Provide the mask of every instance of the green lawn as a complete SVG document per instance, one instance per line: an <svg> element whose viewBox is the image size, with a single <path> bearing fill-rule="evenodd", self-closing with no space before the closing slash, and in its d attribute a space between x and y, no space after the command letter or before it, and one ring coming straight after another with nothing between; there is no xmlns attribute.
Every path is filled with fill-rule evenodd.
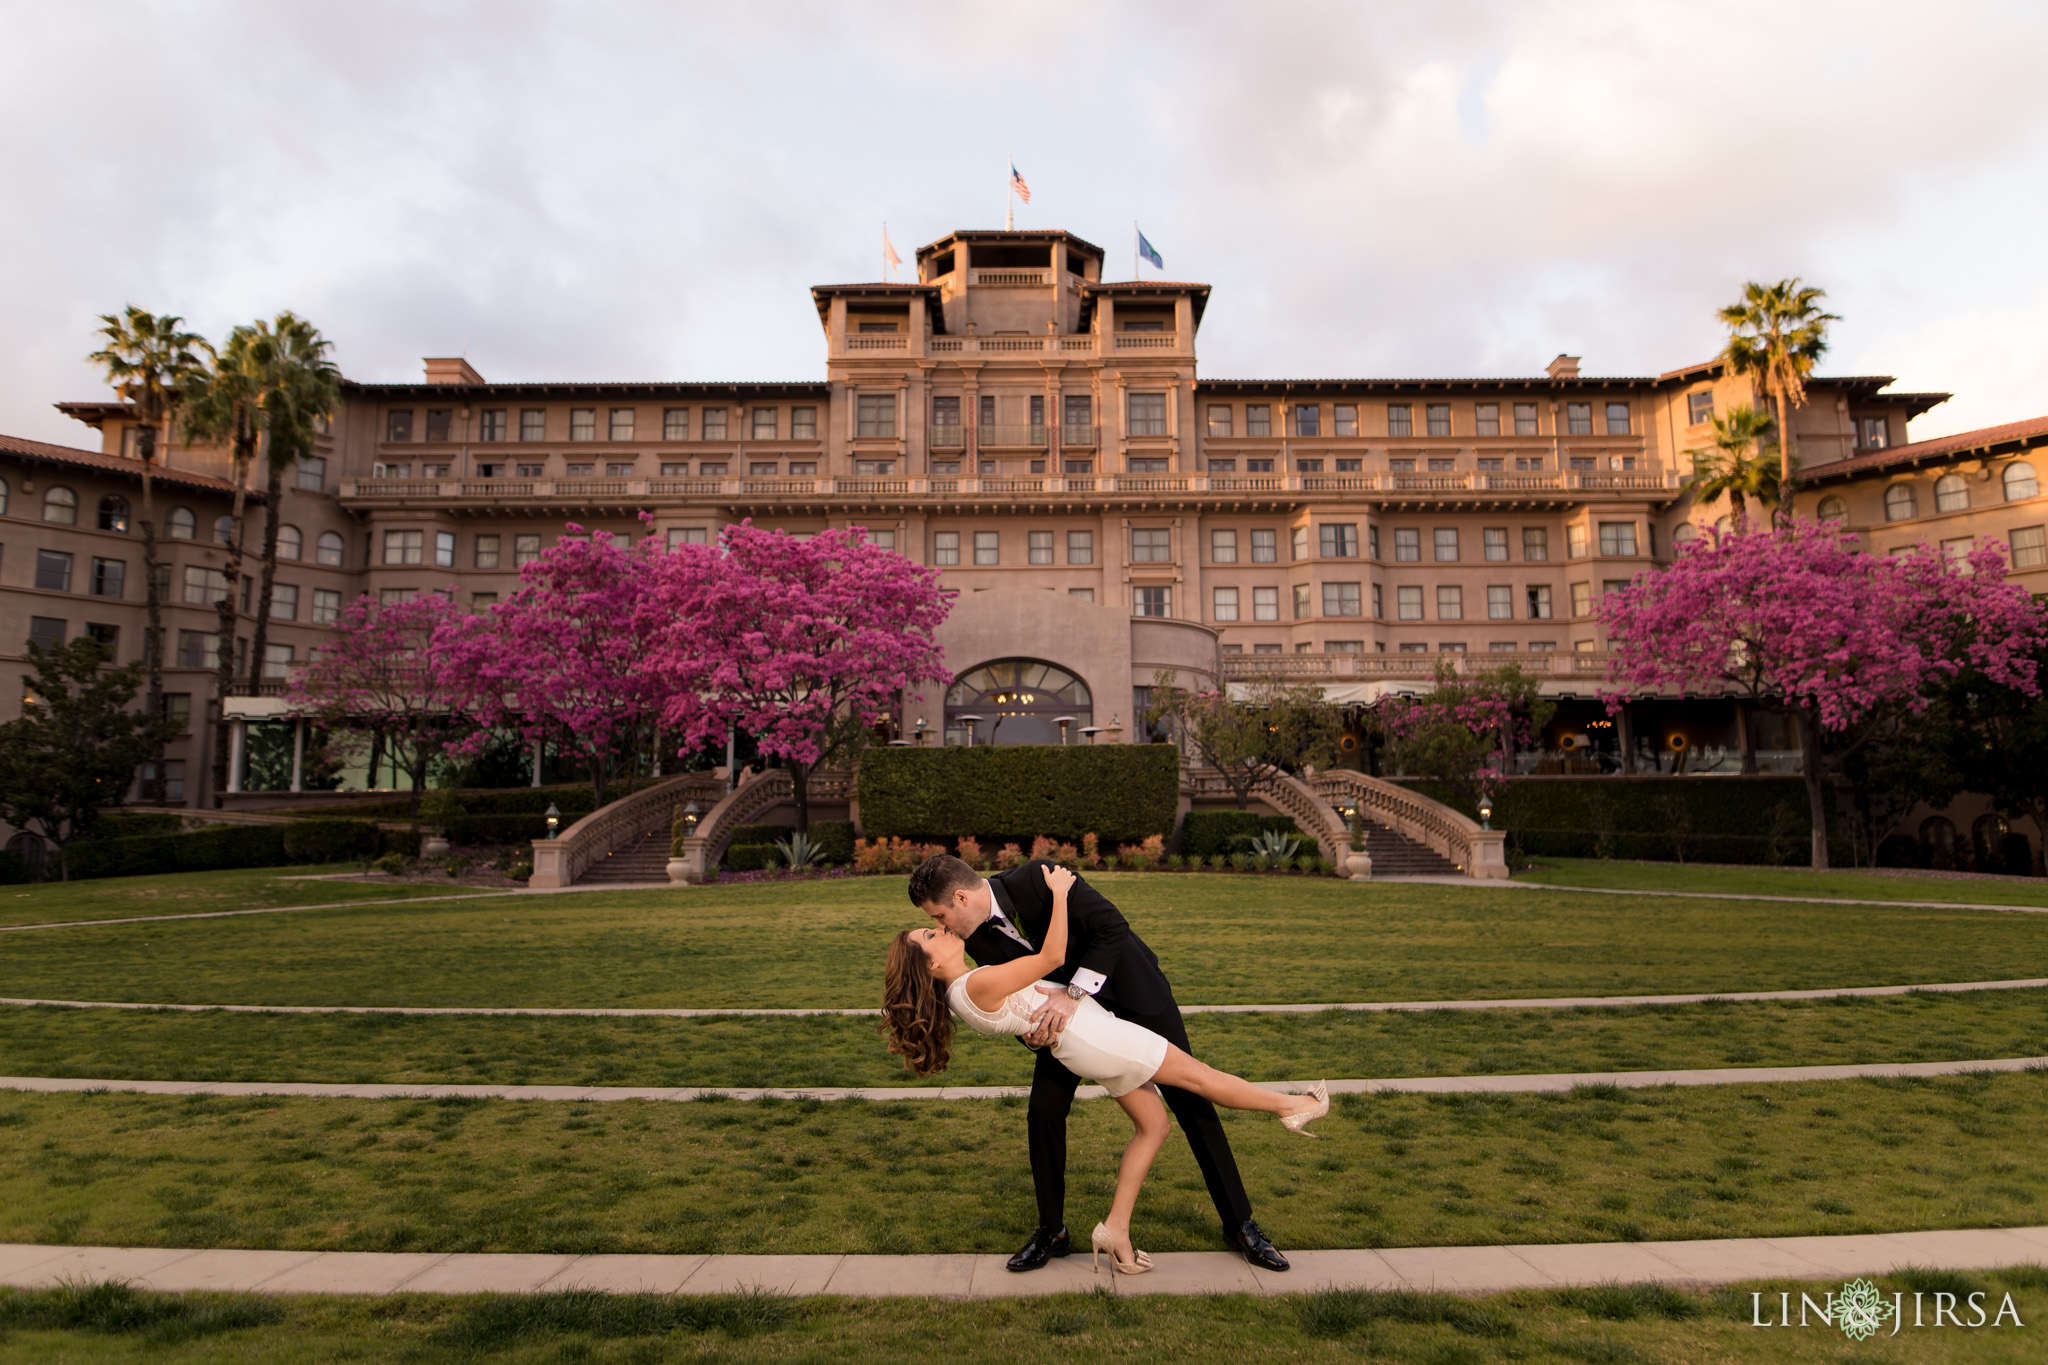
<svg viewBox="0 0 2048 1365"><path fill-rule="evenodd" d="M65 929L9 937L0 961L0 996L189 1003L524 1006L855 1007L876 1003L887 939L914 919L899 877L503 898L259 917ZM1567 892L1155 874L1104 874L1099 880L1161 956L1183 1003L1261 1003L1804 988L2048 976L2048 917L1944 908L1883 908L1580 895Z"/></svg>
<svg viewBox="0 0 2048 1365"><path fill-rule="evenodd" d="M1280 1300L1074 1295L1003 1301L792 1299L750 1294L689 1298L584 1295L352 1298L152 1295L101 1287L23 1293L0 1290L0 1323L36 1323L14 1335L22 1359L55 1362L259 1360L284 1365L341 1360L564 1362L946 1360L968 1365L1012 1365L1024 1359L1386 1361L1449 1365L1536 1359L1634 1365L1638 1362L1753 1361L1777 1365L1850 1359L1976 1365L2029 1359L2038 1320L2048 1312L2048 1273L2036 1266L1981 1273L1909 1271L1873 1278L1886 1299L1901 1292L1910 1315L1916 1294L1983 1292L1986 1315L1997 1313L2008 1293L2023 1329L1903 1329L1900 1336L1857 1345L1830 1327L1762 1331L1752 1325L1754 1291L1774 1306L1784 1292L1822 1302L1840 1284L1765 1280L1704 1293L1637 1284L1466 1297L1433 1293L1308 1288Z"/></svg>
<svg viewBox="0 0 2048 1365"><path fill-rule="evenodd" d="M0 1007L0 1075L186 1080L559 1084L674 1086L833 1086L918 1084L885 1049L871 1020L838 1017L705 1019L195 1013ZM2021 990L1797 1001L1570 1009L1187 1016L1192 1043L1205 1060L1262 1080L1956 1060L2048 1055L2048 990ZM961 1034L952 1068L926 1084L1029 1084L1031 1056L1012 1041Z"/></svg>
<svg viewBox="0 0 2048 1365"><path fill-rule="evenodd" d="M546 1104L493 1101L348 1101L70 1094L0 1096L0 1241L213 1247L535 1252L943 1252L1012 1250L1032 1218L1022 1101ZM2039 1159L2048 1116L2048 1072L1928 1079L1571 1092L1565 1095L1344 1096L1316 1142L1289 1135L1265 1115L1225 1118L1259 1218L1284 1248L1744 1237L2042 1223L2048 1172ZM1136 1238L1154 1250L1220 1247L1217 1223L1184 1143L1170 1141L1137 1212ZM1113 1103L1079 1103L1071 1127L1069 1220L1085 1227L1106 1205L1129 1123Z"/></svg>
<svg viewBox="0 0 2048 1365"><path fill-rule="evenodd" d="M0 886L0 925L15 925L393 899L461 893L466 889L452 882L446 886L388 881L306 881L293 878L356 870L349 865L259 868ZM7 951L11 953L22 936L14 936Z"/></svg>
<svg viewBox="0 0 2048 1365"><path fill-rule="evenodd" d="M1819 873L1810 869L1661 863L1544 857L1536 870L1518 875L1515 880L1548 886L1661 891L1694 891L1733 894L2048 907L2048 880L2015 881L1918 875L1887 870L1833 870Z"/></svg>
<svg viewBox="0 0 2048 1365"><path fill-rule="evenodd" d="M751 1294L680 1298L562 1293L528 1296L344 1298L143 1294L104 1287L0 1294L0 1326L16 1324L13 1358L43 1362L150 1361L169 1365L237 1359L292 1365L340 1360L562 1362L950 1361L965 1365L1011 1365L1032 1359L1350 1362L1367 1359L1426 1365L1482 1365L1498 1361L1578 1361L1602 1365L1742 1361L1779 1365L1845 1360L1980 1365L2038 1358L2039 1321L2048 1314L2048 1271L2031 1266L1984 1273L1908 1271L1873 1278L1886 1300L1901 1292L1910 1316L1916 1295L1983 1293L1986 1316L1997 1313L2008 1293L2024 1328L1913 1329L1858 1345L1815 1319L1807 1329L1760 1330L1753 1325L1753 1292L1775 1307L1782 1292L1822 1303L1840 1284L1765 1280L1704 1293L1635 1284L1464 1297L1447 1294L1310 1287L1276 1301L1234 1295L1195 1298L1074 1295L967 1303L909 1299L791 1299Z"/></svg>

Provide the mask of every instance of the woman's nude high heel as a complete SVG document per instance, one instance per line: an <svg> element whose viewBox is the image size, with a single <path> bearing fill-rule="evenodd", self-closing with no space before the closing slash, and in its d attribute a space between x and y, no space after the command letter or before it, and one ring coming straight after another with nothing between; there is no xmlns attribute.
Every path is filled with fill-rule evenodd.
<svg viewBox="0 0 2048 1365"><path fill-rule="evenodd" d="M1329 1111L1329 1101L1326 1081L1320 1081L1308 1092L1318 1101L1314 1108L1295 1114L1282 1117L1281 1122L1288 1131L1305 1136L1318 1137L1322 1135L1306 1132L1306 1124L1326 1116Z"/></svg>
<svg viewBox="0 0 2048 1365"><path fill-rule="evenodd" d="M1128 1275L1142 1274L1152 1269L1153 1263L1148 1254L1133 1247L1133 1261L1126 1262L1119 1259L1116 1254L1113 1236L1104 1223L1099 1222L1092 1231L1093 1273L1099 1273L1100 1254L1107 1252L1111 1257L1114 1271Z"/></svg>

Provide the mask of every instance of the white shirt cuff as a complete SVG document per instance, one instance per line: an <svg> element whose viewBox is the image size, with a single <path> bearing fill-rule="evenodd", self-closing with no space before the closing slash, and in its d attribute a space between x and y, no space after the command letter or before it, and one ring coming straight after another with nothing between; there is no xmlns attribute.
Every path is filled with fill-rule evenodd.
<svg viewBox="0 0 2048 1365"><path fill-rule="evenodd" d="M1097 994L1107 978L1102 974L1091 969L1078 969L1071 979L1073 984L1090 996Z"/></svg>

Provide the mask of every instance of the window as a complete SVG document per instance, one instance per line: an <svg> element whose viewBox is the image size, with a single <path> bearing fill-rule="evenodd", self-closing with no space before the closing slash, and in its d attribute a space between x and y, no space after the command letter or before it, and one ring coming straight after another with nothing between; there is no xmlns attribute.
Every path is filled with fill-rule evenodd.
<svg viewBox="0 0 2048 1365"><path fill-rule="evenodd" d="M1674 556L1682 552L1698 541L1699 534L1698 528L1689 522L1683 522L1672 530L1672 549Z"/></svg>
<svg viewBox="0 0 2048 1365"><path fill-rule="evenodd" d="M1390 458L1389 463L1390 472L1399 473L1411 473L1415 471L1416 461L1412 458Z"/></svg>
<svg viewBox="0 0 2048 1365"><path fill-rule="evenodd" d="M1094 589L1090 587L1076 587L1067 589L1067 596L1091 603L1094 603Z"/></svg>
<svg viewBox="0 0 2048 1365"><path fill-rule="evenodd" d="M1817 519L1823 522L1847 523L1847 509L1843 498L1831 495L1821 499L1816 511Z"/></svg>
<svg viewBox="0 0 2048 1365"><path fill-rule="evenodd" d="M414 600L418 595L418 590L413 588L395 588L387 587L379 590L379 605L390 605Z"/></svg>
<svg viewBox="0 0 2048 1365"><path fill-rule="evenodd" d="M956 532L936 532L933 537L934 563L940 566L957 566L960 562L960 534Z"/></svg>
<svg viewBox="0 0 2048 1365"><path fill-rule="evenodd" d="M635 461L608 461L605 465L605 475L611 478L624 478L631 477L634 471ZM793 462L790 473L815 472L814 467L809 471L800 469Z"/></svg>
<svg viewBox="0 0 2048 1365"><path fill-rule="evenodd" d="M1322 585L1322 597L1323 615L1327 617L1356 617L1362 615L1360 583L1326 583Z"/></svg>
<svg viewBox="0 0 2048 1365"><path fill-rule="evenodd" d="M1168 617L1170 613L1170 588L1163 586L1141 586L1134 589L1134 599L1133 614L1142 617Z"/></svg>
<svg viewBox="0 0 2048 1365"><path fill-rule="evenodd" d="M1086 565L1094 563L1093 548L1093 531L1069 531L1066 537L1067 563L1071 565Z"/></svg>
<svg viewBox="0 0 2048 1365"><path fill-rule="evenodd" d="M1237 531L1218 529L1211 532L1211 562L1222 564L1236 563L1238 558Z"/></svg>
<svg viewBox="0 0 2048 1365"><path fill-rule="evenodd" d="M40 590L69 592L71 584L73 557L71 553L40 549L37 553L35 585Z"/></svg>
<svg viewBox="0 0 2048 1365"><path fill-rule="evenodd" d="M685 441L689 439L689 410L685 407L664 408L662 437L663 441Z"/></svg>
<svg viewBox="0 0 2048 1365"><path fill-rule="evenodd" d="M1566 407L1568 435L1589 435L1593 432L1591 403L1567 403Z"/></svg>
<svg viewBox="0 0 2048 1365"><path fill-rule="evenodd" d="M42 520L47 523L63 525L76 525L78 506L76 494L69 488L55 485L46 491L43 502Z"/></svg>
<svg viewBox="0 0 2048 1365"><path fill-rule="evenodd" d="M387 411L386 442L404 443L412 441L413 415L412 410L391 410Z"/></svg>
<svg viewBox="0 0 2048 1365"><path fill-rule="evenodd" d="M1611 402L1606 405L1606 434L1615 435L1630 435L1631 427L1630 406L1626 403L1615 403Z"/></svg>
<svg viewBox="0 0 2048 1365"><path fill-rule="evenodd" d="M798 406L791 409L791 439L817 439L817 410L815 406Z"/></svg>
<svg viewBox="0 0 2048 1365"><path fill-rule="evenodd" d="M1488 562L1505 562L1510 559L1507 528L1483 528L1482 535L1484 560Z"/></svg>
<svg viewBox="0 0 2048 1365"><path fill-rule="evenodd" d="M322 589L315 589L312 594L311 620L315 624L326 625L335 623L339 618L341 607L341 594L338 590Z"/></svg>
<svg viewBox="0 0 2048 1365"><path fill-rule="evenodd" d="M1252 591L1253 611L1253 620L1264 622L1278 621L1279 617L1279 591L1277 587L1254 587Z"/></svg>
<svg viewBox="0 0 2048 1365"><path fill-rule="evenodd" d="M1427 462L1428 471L1434 473L1449 473L1455 471L1455 459L1450 457L1430 458Z"/></svg>
<svg viewBox="0 0 2048 1365"><path fill-rule="evenodd" d="M1412 435L1412 406L1407 404L1389 404L1388 409L1388 432L1389 436L1407 437Z"/></svg>
<svg viewBox="0 0 2048 1365"><path fill-rule="evenodd" d="M1219 622L1236 622L1239 618L1239 590L1235 587L1218 587L1213 590L1213 619Z"/></svg>
<svg viewBox="0 0 2048 1365"><path fill-rule="evenodd" d="M1277 563L1277 531L1269 529L1255 529L1250 532L1251 563Z"/></svg>
<svg viewBox="0 0 2048 1365"><path fill-rule="evenodd" d="M345 549L343 537L337 532L330 531L321 533L316 543L316 560L321 566L340 567L344 563Z"/></svg>
<svg viewBox="0 0 2048 1365"><path fill-rule="evenodd" d="M430 442L445 442L451 439L452 419L452 409L442 408L426 410L426 440Z"/></svg>
<svg viewBox="0 0 2048 1365"><path fill-rule="evenodd" d="M587 441L596 439L596 408L572 408L570 412L569 437L572 441Z"/></svg>
<svg viewBox="0 0 2048 1365"><path fill-rule="evenodd" d="M1431 436L1448 436L1452 434L1451 427L1450 408L1448 404L1427 404L1426 409L1427 433Z"/></svg>
<svg viewBox="0 0 2048 1365"><path fill-rule="evenodd" d="M28 644L47 653L53 653L62 646L67 623L63 618L31 617Z"/></svg>
<svg viewBox="0 0 2048 1365"><path fill-rule="evenodd" d="M1030 531L1027 538L1027 558L1029 563L1035 565L1048 565L1054 563L1054 550L1053 533L1049 531Z"/></svg>
<svg viewBox="0 0 2048 1365"><path fill-rule="evenodd" d="M1291 561L1298 562L1304 560L1309 557L1308 544L1308 527L1293 527L1291 531Z"/></svg>
<svg viewBox="0 0 2048 1365"><path fill-rule="evenodd" d="M1359 434L1358 425L1357 404L1336 404L1333 409L1334 435L1338 437L1355 437Z"/></svg>
<svg viewBox="0 0 2048 1365"><path fill-rule="evenodd" d="M1271 435L1270 406L1266 404L1246 404L1245 436L1250 437L1267 437Z"/></svg>
<svg viewBox="0 0 2048 1365"><path fill-rule="evenodd" d="M422 563L424 532L416 530L391 530L384 533L383 563L387 565L413 565Z"/></svg>
<svg viewBox="0 0 2048 1365"><path fill-rule="evenodd" d="M708 441L726 439L727 435L726 409L722 407L706 407L701 414L701 439ZM888 432L883 434L893 434L893 406Z"/></svg>
<svg viewBox="0 0 2048 1365"><path fill-rule="evenodd" d="M1490 585L1486 588L1487 608L1487 618L1493 620L1513 620L1513 594L1511 585Z"/></svg>
<svg viewBox="0 0 2048 1365"><path fill-rule="evenodd" d="M215 519L213 531L213 538L216 544L229 545L233 543L234 535L234 518L228 514L223 514Z"/></svg>
<svg viewBox="0 0 2048 1365"><path fill-rule="evenodd" d="M435 532L435 549L434 564L440 567L453 567L455 562L456 536L454 532L439 531Z"/></svg>
<svg viewBox="0 0 2048 1365"><path fill-rule="evenodd" d="M1884 504L1887 521L1897 521L1911 518L1917 514L1917 501L1911 486L1904 484L1895 484L1888 488L1884 496Z"/></svg>
<svg viewBox="0 0 2048 1365"><path fill-rule="evenodd" d="M1128 473L1168 473L1169 460L1165 458L1153 458L1133 457L1128 460ZM993 472L985 468L984 472Z"/></svg>
<svg viewBox="0 0 2048 1365"><path fill-rule="evenodd" d="M669 529L667 533L667 548L673 550L682 545L705 545L709 543L708 528L702 527L680 527ZM870 541L875 541L875 533L870 533L869 537Z"/></svg>
<svg viewBox="0 0 2048 1365"><path fill-rule="evenodd" d="M1166 436L1166 420L1165 397L1164 393L1132 393L1129 397L1130 436Z"/></svg>
<svg viewBox="0 0 2048 1365"><path fill-rule="evenodd" d="M2048 565L2048 532L2041 526L2016 528L2011 532L2009 541L2011 565L2016 569L2038 568Z"/></svg>
<svg viewBox="0 0 2048 1365"><path fill-rule="evenodd" d="M1592 614L1591 586L1588 582L1574 583L1570 587L1572 613L1574 617L1586 617Z"/></svg>
<svg viewBox="0 0 2048 1365"><path fill-rule="evenodd" d="M1636 524L1632 522L1600 522L1598 528L1600 555L1605 556L1633 556L1637 554Z"/></svg>
<svg viewBox="0 0 2048 1365"><path fill-rule="evenodd" d="M326 458L317 456L301 456L297 463L295 478L296 486L302 490L321 491L325 486Z"/></svg>
<svg viewBox="0 0 2048 1365"><path fill-rule="evenodd" d="M1538 434L1538 418L1537 405L1533 403L1515 403L1514 408L1514 432L1517 436Z"/></svg>
<svg viewBox="0 0 2048 1365"><path fill-rule="evenodd" d="M1947 474L1938 479L1933 487L1937 512L1943 513L1965 510L1969 507L1969 494L1967 485L1961 475Z"/></svg>
<svg viewBox="0 0 2048 1365"><path fill-rule="evenodd" d="M506 439L507 431L507 409L485 409L480 412L479 431L479 440L486 442L498 442Z"/></svg>
<svg viewBox="0 0 2048 1365"><path fill-rule="evenodd" d="M1968 536L1941 540L1940 548L1945 558L1952 562L1959 563L1966 561L1973 547L1973 538Z"/></svg>
<svg viewBox="0 0 2048 1365"><path fill-rule="evenodd" d="M1350 654L1355 655L1363 653L1363 642L1356 640L1331 640L1324 643L1324 652L1328 654Z"/></svg>
<svg viewBox="0 0 2048 1365"><path fill-rule="evenodd" d="M268 679L282 679L288 676L291 665L294 661L294 651L292 645L279 643L266 643L262 665L262 677Z"/></svg>
<svg viewBox="0 0 2048 1365"><path fill-rule="evenodd" d="M1371 588L1372 617L1380 620L1383 616L1383 588L1381 584L1374 583Z"/></svg>
<svg viewBox="0 0 2048 1365"><path fill-rule="evenodd" d="M608 416L608 439L612 441L630 441L634 439L636 409L629 406L617 406L610 408Z"/></svg>
<svg viewBox="0 0 2048 1365"><path fill-rule="evenodd" d="M856 403L856 436L861 437L886 438L895 436L896 399L893 394L860 394ZM957 399L953 417L957 423ZM935 404L935 422L939 419ZM711 413L707 410L707 421Z"/></svg>
<svg viewBox="0 0 2048 1365"><path fill-rule="evenodd" d="M117 496L102 497L98 505L98 530L126 534L129 529L129 509L125 500Z"/></svg>
<svg viewBox="0 0 2048 1365"><path fill-rule="evenodd" d="M296 561L302 559L303 537L298 527L290 525L283 525L278 528L276 542L276 550L278 559Z"/></svg>
<svg viewBox="0 0 2048 1365"><path fill-rule="evenodd" d="M856 476L892 476L894 471L894 460L856 460L855 465Z"/></svg>
<svg viewBox="0 0 2048 1365"><path fill-rule="evenodd" d="M1418 621L1423 619L1423 589L1418 586L1400 586L1396 588L1397 619L1404 621Z"/></svg>
<svg viewBox="0 0 2048 1365"><path fill-rule="evenodd" d="M125 561L105 558L94 558L92 562L92 575L90 591L93 595L118 599L124 595L125 573Z"/></svg>
<svg viewBox="0 0 2048 1365"><path fill-rule="evenodd" d="M1544 457L1539 456L1533 457L1516 457L1515 467L1518 472L1541 472L1545 467Z"/></svg>
<svg viewBox="0 0 2048 1365"><path fill-rule="evenodd" d="M1367 552L1370 558L1377 561L1380 557L1380 541L1379 526L1370 524L1367 529L1368 541Z"/></svg>
<svg viewBox="0 0 2048 1365"><path fill-rule="evenodd" d="M1247 458L1245 464L1247 473L1274 473L1274 460L1267 458Z"/></svg>
<svg viewBox="0 0 2048 1365"><path fill-rule="evenodd" d="M1395 562L1420 562L1420 530L1415 528L1396 528L1394 532Z"/></svg>
<svg viewBox="0 0 2048 1365"><path fill-rule="evenodd" d="M1295 409L1295 434L1304 437L1321 435L1320 422L1320 407L1316 404L1296 404Z"/></svg>
<svg viewBox="0 0 2048 1365"><path fill-rule="evenodd" d="M595 463L588 461L570 461L565 466L565 475L570 478L589 477L595 474ZM773 467L771 466L765 470L757 470L753 472L761 472L774 473Z"/></svg>
<svg viewBox="0 0 2048 1365"><path fill-rule="evenodd" d="M541 408L523 408L520 413L519 438L520 442L536 442L546 439L546 410Z"/></svg>
<svg viewBox="0 0 2048 1365"><path fill-rule="evenodd" d="M1296 463L1296 471L1302 473L1322 473L1324 468L1324 462L1322 458L1297 458Z"/></svg>
<svg viewBox="0 0 2048 1365"><path fill-rule="evenodd" d="M1883 417L1863 417L1857 421L1857 444L1859 448L1867 450L1881 450L1887 448L1889 444L1888 421Z"/></svg>
<svg viewBox="0 0 2048 1365"><path fill-rule="evenodd" d="M299 597L299 586L290 584L273 583L270 618L276 620L294 621L298 619Z"/></svg>
<svg viewBox="0 0 2048 1365"><path fill-rule="evenodd" d="M540 534L518 534L513 537L513 568L522 567L540 557Z"/></svg>
<svg viewBox="0 0 2048 1365"><path fill-rule="evenodd" d="M1587 527L1582 524L1567 525L1567 559L1581 558L1587 556L1589 540Z"/></svg>
<svg viewBox="0 0 2048 1365"><path fill-rule="evenodd" d="M189 565L184 568L181 600L188 605L213 606L230 592L224 571L203 566Z"/></svg>
<svg viewBox="0 0 2048 1365"><path fill-rule="evenodd" d="M1170 561L1170 531L1165 528L1138 528L1131 531L1131 558L1133 563L1162 563Z"/></svg>
<svg viewBox="0 0 2048 1365"><path fill-rule="evenodd" d="M1482 403L1475 406L1475 433L1484 436L1496 436L1500 434L1499 403Z"/></svg>
<svg viewBox="0 0 2048 1365"><path fill-rule="evenodd" d="M1462 588L1454 585L1445 585L1436 588L1438 620L1463 620L1462 597Z"/></svg>
<svg viewBox="0 0 2048 1365"><path fill-rule="evenodd" d="M701 461L699 467L699 475L705 477L724 477L729 469L726 461Z"/></svg>
<svg viewBox="0 0 2048 1365"><path fill-rule="evenodd" d="M177 666L187 668L199 668L212 669L218 666L218 637L215 632L180 629L178 636Z"/></svg>
<svg viewBox="0 0 2048 1365"><path fill-rule="evenodd" d="M973 532L974 561L975 565L994 565L999 563L999 535L995 530Z"/></svg>
<svg viewBox="0 0 2048 1365"><path fill-rule="evenodd" d="M1293 585L1292 592L1293 615L1296 620L1307 619L1312 615L1311 604L1311 588L1307 585Z"/></svg>
<svg viewBox="0 0 2048 1365"><path fill-rule="evenodd" d="M1320 553L1325 557L1358 557L1357 528L1355 524L1340 524L1324 523L1319 526Z"/></svg>
<svg viewBox="0 0 2048 1365"><path fill-rule="evenodd" d="M1528 562L1545 562L1548 558L1548 541L1547 528L1528 527L1523 529L1523 559Z"/></svg>
<svg viewBox="0 0 2048 1365"><path fill-rule="evenodd" d="M1714 415L1714 398L1711 390L1698 390L1687 395L1688 420L1690 425L1697 426L1709 423Z"/></svg>
<svg viewBox="0 0 2048 1365"><path fill-rule="evenodd" d="M779 426L778 409L772 406L756 406L751 411L751 438L757 440L768 440L777 438Z"/></svg>
<svg viewBox="0 0 2048 1365"><path fill-rule="evenodd" d="M2003 493L2006 501L2013 501L2036 496L2039 492L2035 468L2027 462L2014 462L2005 466L2001 473Z"/></svg>
<svg viewBox="0 0 2048 1365"><path fill-rule="evenodd" d="M1460 558L1459 535L1457 528L1436 528L1433 532L1433 557L1436 562L1457 562Z"/></svg>
<svg viewBox="0 0 2048 1365"><path fill-rule="evenodd" d="M1233 436L1232 408L1227 405L1213 404L1206 407L1207 433L1211 438Z"/></svg>

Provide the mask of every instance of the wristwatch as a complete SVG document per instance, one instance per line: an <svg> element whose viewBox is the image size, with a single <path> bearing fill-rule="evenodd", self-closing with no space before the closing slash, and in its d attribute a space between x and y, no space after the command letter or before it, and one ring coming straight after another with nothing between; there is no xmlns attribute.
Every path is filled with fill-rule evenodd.
<svg viewBox="0 0 2048 1365"><path fill-rule="evenodd" d="M1078 1001L1086 997L1087 993L1078 983L1069 982L1065 989L1068 996L1072 999Z"/></svg>

